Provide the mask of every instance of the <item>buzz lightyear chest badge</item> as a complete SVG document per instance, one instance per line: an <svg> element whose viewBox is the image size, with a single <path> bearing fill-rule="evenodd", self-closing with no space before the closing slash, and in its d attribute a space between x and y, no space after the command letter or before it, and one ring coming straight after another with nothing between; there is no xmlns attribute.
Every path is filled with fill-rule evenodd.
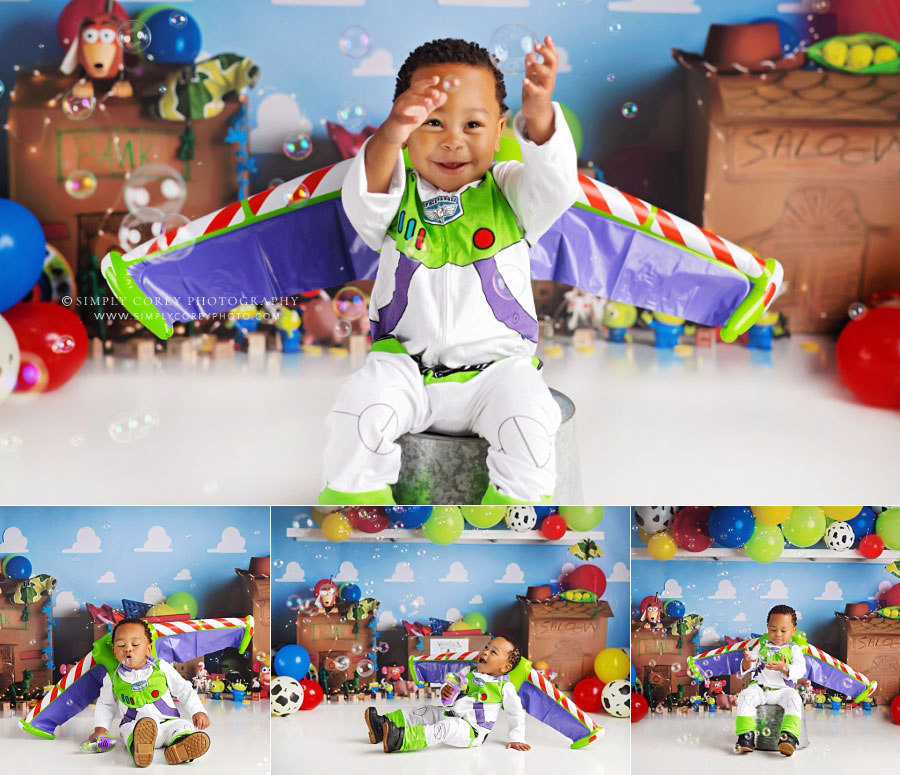
<svg viewBox="0 0 900 775"><path fill-rule="evenodd" d="M483 688L486 684L486 680L479 676L472 676L472 681L474 685L478 688Z"/></svg>
<svg viewBox="0 0 900 775"><path fill-rule="evenodd" d="M463 209L459 196L455 194L442 194L431 198L423 202L423 206L424 214L423 219L426 223L438 225L443 225L455 220L463 215Z"/></svg>
<svg viewBox="0 0 900 775"><path fill-rule="evenodd" d="M148 688L149 684L148 680L140 680L135 682L131 685L133 691L140 691Z"/></svg>

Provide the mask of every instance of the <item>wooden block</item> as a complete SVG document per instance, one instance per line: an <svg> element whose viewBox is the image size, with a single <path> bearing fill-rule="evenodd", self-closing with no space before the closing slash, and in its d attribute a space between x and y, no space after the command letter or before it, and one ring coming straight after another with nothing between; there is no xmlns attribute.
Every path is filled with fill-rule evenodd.
<svg viewBox="0 0 900 775"><path fill-rule="evenodd" d="M370 346L367 335L361 334L351 334L348 339L348 347L350 355L359 354L365 354L370 350Z"/></svg>
<svg viewBox="0 0 900 775"><path fill-rule="evenodd" d="M252 332L247 334L247 355L251 358L262 357L266 351L266 337L265 333L259 332Z"/></svg>
<svg viewBox="0 0 900 775"><path fill-rule="evenodd" d="M228 359L234 357L234 343L231 341L216 341L212 350L212 356L216 359Z"/></svg>
<svg viewBox="0 0 900 775"><path fill-rule="evenodd" d="M102 359L105 353L103 343L101 339L97 337L92 337L90 344L90 355L92 359Z"/></svg>
<svg viewBox="0 0 900 775"><path fill-rule="evenodd" d="M543 319L539 321L539 340L546 340L552 338L555 334L554 324L551 320Z"/></svg>
<svg viewBox="0 0 900 775"><path fill-rule="evenodd" d="M195 337L190 338L186 337L174 337L168 340L166 352L168 356L174 358L182 360L189 360L196 352L200 341Z"/></svg>
<svg viewBox="0 0 900 775"><path fill-rule="evenodd" d="M213 351L218 340L213 334L203 334L200 338L200 352L206 354L212 354Z"/></svg>
<svg viewBox="0 0 900 775"><path fill-rule="evenodd" d="M148 339L139 339L134 340L135 348L135 354L138 361L145 361L152 360L155 356L155 341Z"/></svg>
<svg viewBox="0 0 900 775"><path fill-rule="evenodd" d="M697 347L712 347L715 345L718 338L718 329L702 326L698 326L696 330L695 338L696 336L695 345Z"/></svg>
<svg viewBox="0 0 900 775"><path fill-rule="evenodd" d="M579 328L574 331L573 336L573 345L577 348L589 348L593 346L594 338L594 333L593 329L587 328Z"/></svg>

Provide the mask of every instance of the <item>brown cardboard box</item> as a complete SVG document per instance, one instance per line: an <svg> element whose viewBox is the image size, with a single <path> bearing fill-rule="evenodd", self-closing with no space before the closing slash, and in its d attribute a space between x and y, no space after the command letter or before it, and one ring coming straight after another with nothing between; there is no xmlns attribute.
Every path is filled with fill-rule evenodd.
<svg viewBox="0 0 900 775"><path fill-rule="evenodd" d="M52 676L43 659L42 649L48 647L49 639L46 616L40 612L47 598L43 597L28 606L29 616L28 622L22 621L23 605L9 604L6 599L6 594L11 594L18 585L19 581L2 581L0 585L0 697L4 694L11 682L23 680L24 669L30 669L34 675L31 682L32 691L40 695L44 686L51 683Z"/></svg>
<svg viewBox="0 0 900 775"><path fill-rule="evenodd" d="M632 661L638 675L646 686L652 687L654 704L663 701L668 694L677 691L679 685L690 683L687 658L696 654L696 647L693 641L696 630L680 636L644 629L642 622L632 622Z"/></svg>
<svg viewBox="0 0 900 775"><path fill-rule="evenodd" d="M867 76L798 70L751 75L722 75L687 69L688 218L714 232L765 257L774 257L783 264L789 289L773 306L786 314L793 332L835 332L847 319L848 303L900 285L900 220L896 217L900 188L900 75Z"/></svg>
<svg viewBox="0 0 900 775"><path fill-rule="evenodd" d="M243 611L249 611L254 620L254 632L251 643L250 652L253 657L260 651L269 653L271 647L270 642L270 578L253 576L242 570L236 568L236 573L240 577L243 596Z"/></svg>
<svg viewBox="0 0 900 775"><path fill-rule="evenodd" d="M877 617L870 619L850 619L842 613L835 612L840 630L840 642L837 657L870 679L879 682L874 696L879 704L889 704L900 691L900 621Z"/></svg>
<svg viewBox="0 0 900 775"><path fill-rule="evenodd" d="M350 663L346 671L330 671L328 679L328 693L338 693L343 682L354 677L357 663L372 651L372 629L369 625L372 615L367 616L357 622L347 619L346 615L349 605L341 604L338 611L298 616L296 624L297 632L297 643L306 649L310 656L312 666L321 671L326 659L334 659L340 656L348 656ZM362 648L357 655L353 652L354 644L360 644ZM374 674L365 681L379 680L382 676Z"/></svg>
<svg viewBox="0 0 900 775"><path fill-rule="evenodd" d="M421 636L422 647L418 648L420 638L416 636L407 636L408 656L420 656L451 652L479 651L491 639L491 635L459 635L455 633L449 633L439 636Z"/></svg>
<svg viewBox="0 0 900 775"><path fill-rule="evenodd" d="M594 661L597 653L606 647L607 619L614 615L607 601L599 601L595 604L579 603L556 599L539 602L532 602L518 595L522 620L522 639L527 656L532 662L542 660L547 662L551 670L558 674L554 682L559 690L570 691L578 681L594 674Z"/></svg>

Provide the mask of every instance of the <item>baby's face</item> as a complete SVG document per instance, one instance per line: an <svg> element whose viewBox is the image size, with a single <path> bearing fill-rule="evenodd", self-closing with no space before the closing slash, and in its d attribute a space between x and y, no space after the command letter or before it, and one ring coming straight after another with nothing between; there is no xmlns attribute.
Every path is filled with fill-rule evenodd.
<svg viewBox="0 0 900 775"><path fill-rule="evenodd" d="M493 676L505 675L510 670L510 656L512 649L511 643L503 638L494 638L485 645L480 652L477 661L477 670L482 673Z"/></svg>
<svg viewBox="0 0 900 775"><path fill-rule="evenodd" d="M117 661L124 666L133 669L138 669L144 666L150 653L151 646L143 625L128 623L117 628L113 644L113 654Z"/></svg>
<svg viewBox="0 0 900 775"><path fill-rule="evenodd" d="M796 627L793 623L792 617L788 614L773 614L769 619L767 626L769 640L773 645L780 646L788 644L792 639L796 631Z"/></svg>
<svg viewBox="0 0 900 775"><path fill-rule="evenodd" d="M492 165L494 152L499 151L499 140L505 124L496 95L494 77L487 67L456 64L419 66L412 74L412 80L436 76L440 79L438 88L454 77L456 78L447 90L447 102L431 113L426 121L410 135L407 145L410 161L418 173L429 182L445 191L454 191L466 184L480 179Z"/></svg>

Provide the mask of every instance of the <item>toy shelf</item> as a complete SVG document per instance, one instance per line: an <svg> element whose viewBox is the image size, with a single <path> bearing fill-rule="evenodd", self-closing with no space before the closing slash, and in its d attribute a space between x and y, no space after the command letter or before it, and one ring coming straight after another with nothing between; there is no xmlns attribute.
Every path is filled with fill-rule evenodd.
<svg viewBox="0 0 900 775"><path fill-rule="evenodd" d="M785 549L780 557L773 562L795 562L804 561L834 563L849 562L884 565L896 560L900 560L900 551L885 551L878 558L868 559L859 555L855 549L839 553L829 549L796 549ZM671 560L718 561L722 560L754 562L740 549L731 549L715 547L699 552L690 552L679 549ZM648 560L655 561L646 547L632 547L631 554L633 560Z"/></svg>
<svg viewBox="0 0 900 775"><path fill-rule="evenodd" d="M455 543L480 544L542 544L562 546L568 546L588 538L598 541L604 541L604 531L592 531L586 532L568 531L562 539L555 541L546 540L537 530L522 532L505 529L496 530L484 529L465 529ZM359 542L386 542L433 543L418 530L389 528L375 534L354 530L349 540ZM322 536L320 528L300 528L288 527L285 536L300 541L327 543L336 543Z"/></svg>

